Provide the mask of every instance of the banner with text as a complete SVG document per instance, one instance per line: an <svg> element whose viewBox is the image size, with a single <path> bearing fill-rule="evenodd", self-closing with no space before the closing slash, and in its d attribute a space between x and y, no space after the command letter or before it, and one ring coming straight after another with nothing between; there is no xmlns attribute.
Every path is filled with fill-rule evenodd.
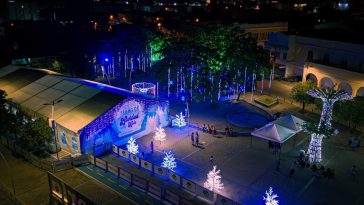
<svg viewBox="0 0 364 205"><path fill-rule="evenodd" d="M133 163L138 165L139 166L140 165L140 161L139 157L135 156L137 155L131 154L130 153L130 158Z"/></svg>
<svg viewBox="0 0 364 205"><path fill-rule="evenodd" d="M215 204L216 202L216 205L234 205L235 203L234 201L224 196L217 194L216 200Z"/></svg>
<svg viewBox="0 0 364 205"><path fill-rule="evenodd" d="M193 182L189 180L182 178L182 187L191 192L195 194L196 190L196 184Z"/></svg>
<svg viewBox="0 0 364 205"><path fill-rule="evenodd" d="M211 191L199 185L196 185L196 194L201 197L208 200L213 201L214 193Z"/></svg>
<svg viewBox="0 0 364 205"><path fill-rule="evenodd" d="M141 160L141 168L142 166L145 170L146 169L150 171L153 171L153 166L150 162L143 160Z"/></svg>
<svg viewBox="0 0 364 205"><path fill-rule="evenodd" d="M167 169L164 168L160 166L154 164L153 167L154 165L154 173L162 176L167 176Z"/></svg>
<svg viewBox="0 0 364 205"><path fill-rule="evenodd" d="M169 171L169 179L171 179L171 180L179 185L180 185L181 181L181 180L180 176L175 173L176 172Z"/></svg>
<svg viewBox="0 0 364 205"><path fill-rule="evenodd" d="M118 155L118 147L116 145L112 144L112 149L113 153L116 153L114 154Z"/></svg>
<svg viewBox="0 0 364 205"><path fill-rule="evenodd" d="M119 155L127 159L129 159L129 152L126 150L122 150L124 149L119 148Z"/></svg>

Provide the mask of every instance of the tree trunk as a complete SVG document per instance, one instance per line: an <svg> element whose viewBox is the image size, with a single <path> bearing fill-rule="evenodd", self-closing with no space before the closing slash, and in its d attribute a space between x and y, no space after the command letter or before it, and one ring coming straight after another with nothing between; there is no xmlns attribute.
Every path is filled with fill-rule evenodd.
<svg viewBox="0 0 364 205"><path fill-rule="evenodd" d="M302 111L306 110L305 109L305 102L303 100L302 105Z"/></svg>
<svg viewBox="0 0 364 205"><path fill-rule="evenodd" d="M321 154L321 150L323 135L318 134L316 133L312 133L311 135L311 139L307 153L308 153L309 157L309 162L312 163L320 163L322 159Z"/></svg>

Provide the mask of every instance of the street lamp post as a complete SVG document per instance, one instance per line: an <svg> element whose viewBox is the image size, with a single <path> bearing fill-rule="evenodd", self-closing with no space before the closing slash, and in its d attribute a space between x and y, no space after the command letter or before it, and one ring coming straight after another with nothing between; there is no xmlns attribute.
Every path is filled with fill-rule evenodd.
<svg viewBox="0 0 364 205"><path fill-rule="evenodd" d="M54 109L55 105L63 101L64 100L60 99L56 101L54 101L54 100L48 103L42 104L45 105L51 105L51 110L52 108L51 114L52 130L53 130L54 138L55 143L56 151L57 160L59 160L58 149L58 144L57 140L55 127L54 116Z"/></svg>

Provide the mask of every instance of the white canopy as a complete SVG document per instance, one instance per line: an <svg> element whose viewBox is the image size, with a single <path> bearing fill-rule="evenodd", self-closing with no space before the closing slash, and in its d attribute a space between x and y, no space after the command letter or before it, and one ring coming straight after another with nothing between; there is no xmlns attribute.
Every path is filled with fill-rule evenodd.
<svg viewBox="0 0 364 205"><path fill-rule="evenodd" d="M302 127L305 121L295 116L291 115L286 115L272 122L275 124L277 124L285 127L295 131L297 132L302 131Z"/></svg>
<svg viewBox="0 0 364 205"><path fill-rule="evenodd" d="M264 139L280 143L283 143L292 137L299 132L302 131L302 126L304 122L303 120L292 115L286 115L274 121L269 123L263 127L256 130L251 133L254 136Z"/></svg>

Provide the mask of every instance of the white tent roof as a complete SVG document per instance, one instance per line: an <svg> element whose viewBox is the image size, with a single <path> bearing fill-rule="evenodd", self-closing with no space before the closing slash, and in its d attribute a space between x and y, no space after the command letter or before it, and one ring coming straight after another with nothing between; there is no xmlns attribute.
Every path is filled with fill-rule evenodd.
<svg viewBox="0 0 364 205"><path fill-rule="evenodd" d="M302 125L304 124L304 120L303 120L292 115L286 115L272 122L275 124L277 124L285 127L288 128L297 132L302 131Z"/></svg>
<svg viewBox="0 0 364 205"><path fill-rule="evenodd" d="M268 140L280 143L283 143L292 137L299 132L302 131L302 126L304 122L303 120L292 115L286 115L272 122L271 122L263 127L256 130L251 133L254 136Z"/></svg>
<svg viewBox="0 0 364 205"><path fill-rule="evenodd" d="M287 140L292 137L296 134L296 132L292 130L287 128L273 123L269 123L263 127L252 132L251 134L254 136L268 140L280 143L284 143Z"/></svg>

